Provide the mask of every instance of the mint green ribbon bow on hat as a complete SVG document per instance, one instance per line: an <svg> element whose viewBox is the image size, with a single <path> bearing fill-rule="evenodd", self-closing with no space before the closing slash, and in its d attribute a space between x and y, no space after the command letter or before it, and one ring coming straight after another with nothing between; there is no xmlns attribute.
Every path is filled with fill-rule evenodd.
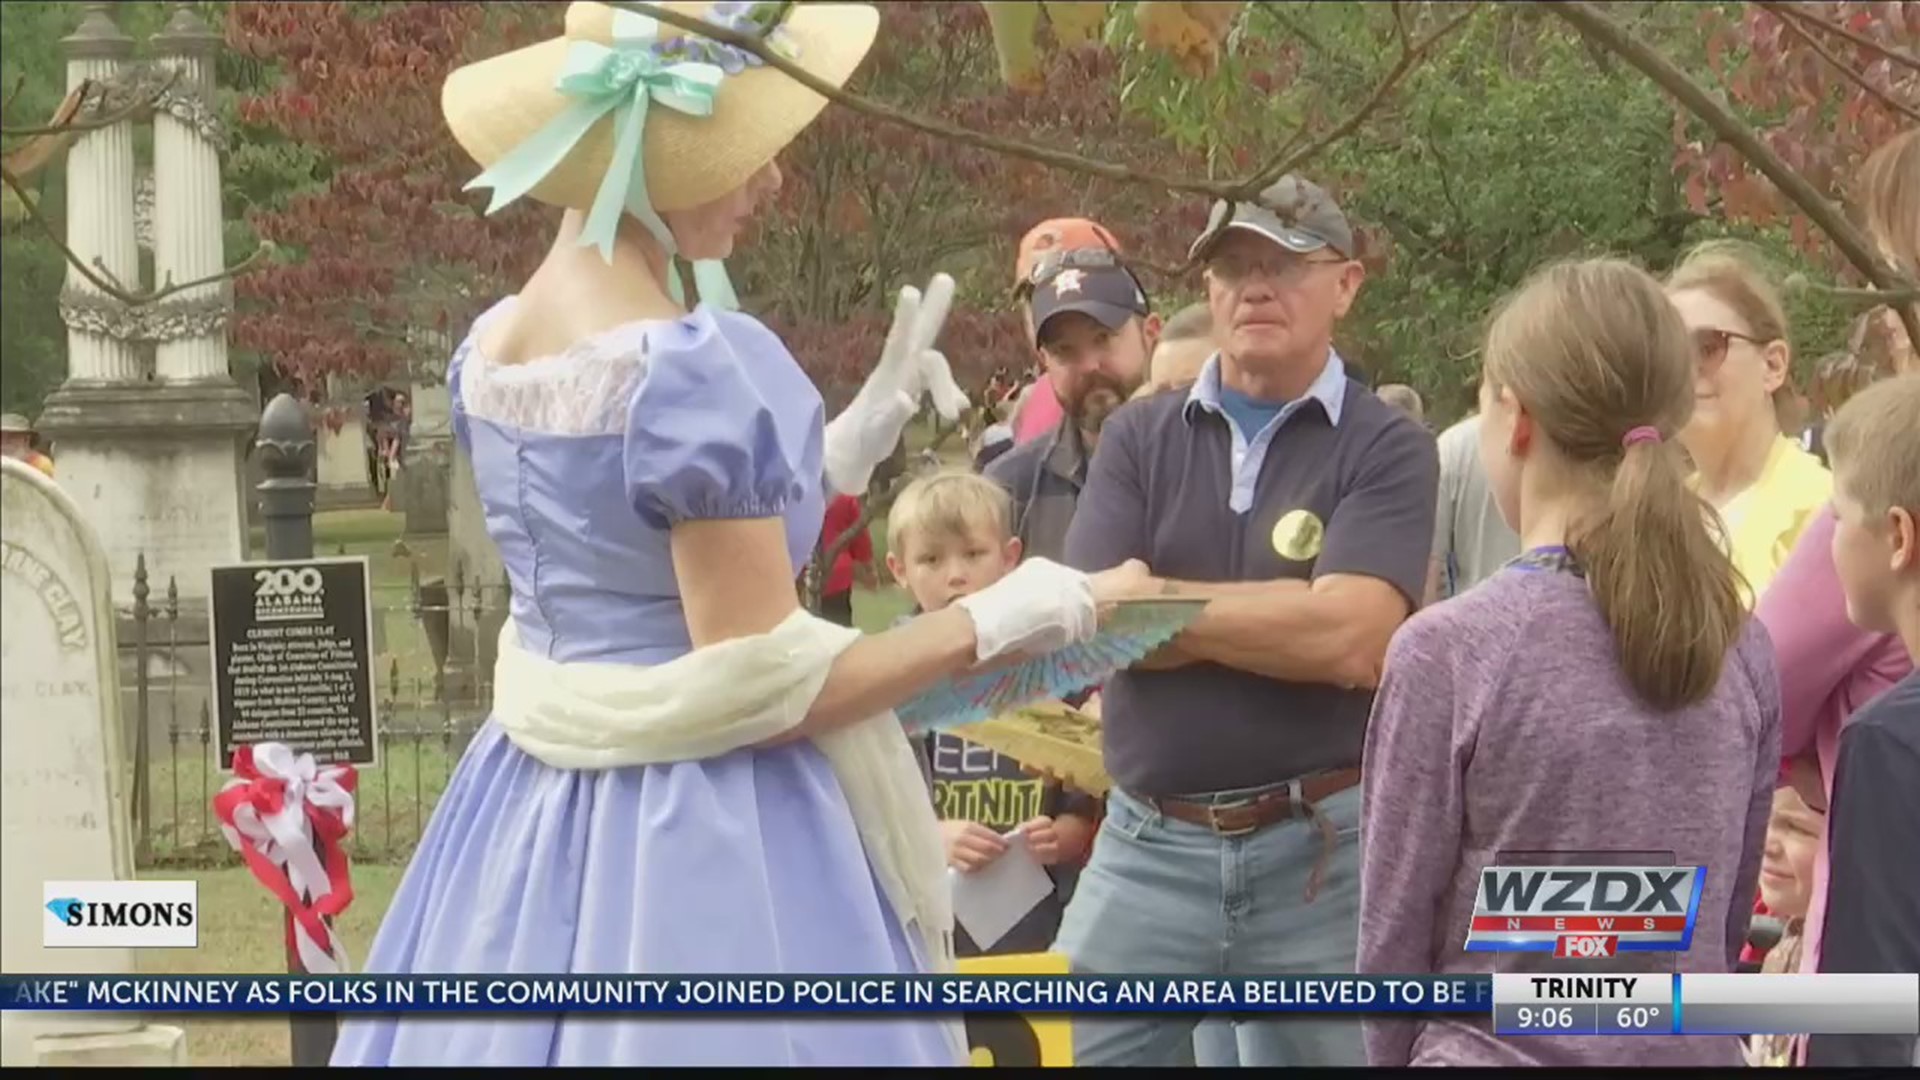
<svg viewBox="0 0 1920 1080"><path fill-rule="evenodd" d="M582 137L603 117L614 113L617 133L612 162L596 194L582 232L581 246L594 246L610 261L621 213L632 213L655 237L669 256L668 289L675 302L685 303L679 275L670 268L678 250L670 230L650 204L645 173L643 136L648 112L654 103L694 117L710 117L724 71L713 63L665 60L658 52L658 23L652 17L620 9L613 20L613 46L583 40L571 43L555 87L575 100L573 104L465 187L493 189L487 215L525 195L565 159ZM696 260L693 271L703 299L719 308L736 309L738 303L721 260Z"/></svg>

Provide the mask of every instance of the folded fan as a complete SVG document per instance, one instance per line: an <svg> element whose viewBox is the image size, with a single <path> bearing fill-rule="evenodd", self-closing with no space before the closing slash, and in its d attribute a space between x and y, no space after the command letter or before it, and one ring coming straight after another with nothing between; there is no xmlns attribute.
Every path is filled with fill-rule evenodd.
<svg viewBox="0 0 1920 1080"><path fill-rule="evenodd" d="M911 735L975 723L1037 701L1062 698L1100 684L1113 674L1146 657L1184 629L1206 605L1202 600L1151 600L1120 601L1091 640L998 670L962 676L941 683L894 710Z"/></svg>

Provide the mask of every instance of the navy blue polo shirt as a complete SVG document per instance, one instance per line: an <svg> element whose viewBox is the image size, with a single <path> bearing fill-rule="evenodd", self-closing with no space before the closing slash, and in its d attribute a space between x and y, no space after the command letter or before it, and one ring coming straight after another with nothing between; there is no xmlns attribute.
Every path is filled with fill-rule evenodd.
<svg viewBox="0 0 1920 1080"><path fill-rule="evenodd" d="M1439 475L1436 441L1424 428L1347 376L1336 353L1306 395L1271 412L1241 408L1223 396L1217 357L1209 361L1189 394L1157 394L1128 403L1105 424L1067 538L1067 562L1081 570L1099 571L1139 557L1161 577L1204 582L1312 579L1323 574L1365 575L1385 580L1417 607L1426 585ZM1117 784L1137 796L1189 795L1273 784L1312 772L1359 765L1373 692L1269 678L1209 662L1162 672L1128 671L1109 679L1101 697L1106 768ZM1265 424L1258 432L1243 432L1234 418Z"/></svg>

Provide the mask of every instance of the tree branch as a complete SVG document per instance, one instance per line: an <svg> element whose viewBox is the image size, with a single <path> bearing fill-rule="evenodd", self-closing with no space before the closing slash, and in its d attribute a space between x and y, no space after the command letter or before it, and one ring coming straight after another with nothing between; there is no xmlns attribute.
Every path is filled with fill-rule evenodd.
<svg viewBox="0 0 1920 1080"><path fill-rule="evenodd" d="M29 141L0 156L0 161L18 177L25 179L35 176L40 170L65 153L76 137L69 133L69 126L96 84L89 80L83 80L57 105L49 126L20 130L19 135L29 136ZM0 129L0 133L11 135L16 133Z"/></svg>
<svg viewBox="0 0 1920 1080"><path fill-rule="evenodd" d="M27 80L24 73L17 77L13 87L0 102L0 115L10 109L23 91Z"/></svg>
<svg viewBox="0 0 1920 1080"><path fill-rule="evenodd" d="M1881 261L1872 242L1801 175L1789 166L1719 100L1654 48L1639 40L1586 0L1542 0L1542 5L1587 37L1598 42L1638 69L1700 119L1707 123L1723 141L1733 146L1834 242L1845 257L1879 290L1894 294L1915 287L1898 269ZM1920 341L1920 314L1910 305L1894 305L1912 340Z"/></svg>
<svg viewBox="0 0 1920 1080"><path fill-rule="evenodd" d="M1020 140L980 132L906 111L833 85L768 47L761 39L706 22L697 17L640 0L614 0L611 6L650 16L662 23L744 51L816 93L854 112L940 138L1059 169L1126 183L1143 185L1233 202L1257 202L1258 193L1270 183L1265 170L1235 183L1140 170ZM1274 177L1305 162L1364 121L1374 102L1327 138L1274 165L1281 167ZM1462 15L1416 49L1418 53L1466 19ZM1292 208L1268 207L1285 216ZM1406 72L1397 69L1393 81ZM1384 98L1384 93L1376 92L1375 99Z"/></svg>
<svg viewBox="0 0 1920 1080"><path fill-rule="evenodd" d="M1302 41L1317 53L1351 73L1359 73L1359 68L1344 55L1330 50L1304 27L1283 11L1275 0L1261 0L1258 6L1290 33Z"/></svg>
<svg viewBox="0 0 1920 1080"><path fill-rule="evenodd" d="M1146 185L1223 199L1236 190L1238 186L1194 177L1182 177L1144 171L1014 139L987 134L912 113L837 87L767 47L760 39L705 22L697 17L638 0L616 1L611 6L654 17L657 21L744 51L816 93L855 112L940 138L1066 170L1123 182Z"/></svg>
<svg viewBox="0 0 1920 1080"><path fill-rule="evenodd" d="M102 91L100 101L106 100L105 87L93 80L83 80L67 98L50 126L22 128L0 128L0 134L9 137L23 137L78 134L110 127L152 108L180 77L181 70L174 67L160 85L150 93L106 115L86 120L72 119L85 103L85 99L96 89Z"/></svg>
<svg viewBox="0 0 1920 1080"><path fill-rule="evenodd" d="M1892 96L1891 92L1874 85L1861 73L1830 52L1785 10L1786 5L1770 0L1753 0L1754 4L1779 18L1783 26L1801 39L1824 61L1843 75L1851 82L1889 107L1916 122L1920 122L1920 110Z"/></svg>
<svg viewBox="0 0 1920 1080"><path fill-rule="evenodd" d="M1920 72L1920 58L1893 47L1885 45L1860 35L1840 25L1830 22L1811 12L1792 5L1769 3L1758 4L1777 15L1811 24L1916 72Z"/></svg>
<svg viewBox="0 0 1920 1080"><path fill-rule="evenodd" d="M1857 288L1833 286L1814 281L1801 274L1795 274L1788 277L1784 283L1790 291L1816 292L1840 302L1866 307L1906 304L1920 302L1920 286L1889 290L1874 288Z"/></svg>
<svg viewBox="0 0 1920 1080"><path fill-rule="evenodd" d="M272 245L264 242L247 258L240 263L210 275L180 283L169 280L158 289L144 293L133 292L113 280L111 274L89 265L76 254L42 212L21 181L10 169L0 166L0 180L19 198L29 217L72 266L98 291L131 307L145 306L181 292L231 279L252 270L274 250Z"/></svg>
<svg viewBox="0 0 1920 1080"><path fill-rule="evenodd" d="M1401 80L1423 60L1432 48L1479 12L1477 4L1469 4L1466 10L1417 43L1408 43L1405 25L1399 21L1400 5L1394 7L1403 47L1401 57L1368 99L1343 122L1303 149L1289 153L1287 147L1238 187L1238 201L1249 201L1277 179L1295 171L1335 143L1356 131L1389 96Z"/></svg>

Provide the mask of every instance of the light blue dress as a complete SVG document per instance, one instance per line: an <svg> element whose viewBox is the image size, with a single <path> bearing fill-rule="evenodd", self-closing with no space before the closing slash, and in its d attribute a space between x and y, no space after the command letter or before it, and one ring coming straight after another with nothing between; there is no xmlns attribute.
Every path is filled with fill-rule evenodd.
<svg viewBox="0 0 1920 1080"><path fill-rule="evenodd" d="M840 786L823 755L809 741L689 763L590 771L552 769L521 752L490 719L472 740L440 801L363 966L370 974L510 974L911 973L921 970L916 951L875 881ZM489 533L500 549L512 584L512 613L523 647L557 660L661 664L691 648L670 557L668 528L677 520L782 516L796 576L820 534L823 510L821 398L778 338L751 317L702 308L681 319L623 325L534 364L494 366L474 347L479 332L511 299L482 316L449 367L455 433L470 454ZM955 1052L931 1018L471 1014L344 1017L333 1063L343 1065L955 1065Z"/></svg>

